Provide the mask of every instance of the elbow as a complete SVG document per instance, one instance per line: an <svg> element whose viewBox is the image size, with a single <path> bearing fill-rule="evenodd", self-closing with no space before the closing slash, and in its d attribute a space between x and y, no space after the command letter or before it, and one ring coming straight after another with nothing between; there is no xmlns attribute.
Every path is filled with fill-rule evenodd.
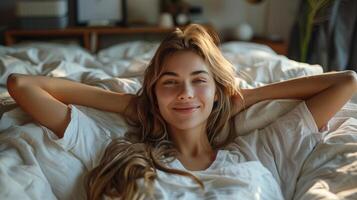
<svg viewBox="0 0 357 200"><path fill-rule="evenodd" d="M21 74L15 73L11 73L7 78L6 86L8 91L9 91L10 95L11 93L11 92L15 90L20 84Z"/></svg>
<svg viewBox="0 0 357 200"><path fill-rule="evenodd" d="M347 76L346 80L352 85L354 93L355 92L357 92L357 74L356 72L351 70L347 70L346 72L346 76Z"/></svg>

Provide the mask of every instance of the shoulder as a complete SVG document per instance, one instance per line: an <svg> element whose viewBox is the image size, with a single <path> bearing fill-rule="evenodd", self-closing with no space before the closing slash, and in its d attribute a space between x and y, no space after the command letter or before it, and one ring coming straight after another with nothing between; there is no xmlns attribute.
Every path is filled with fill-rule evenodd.
<svg viewBox="0 0 357 200"><path fill-rule="evenodd" d="M74 105L68 105L71 109L71 119L69 124L65 131L64 137L59 139L51 138L52 141L61 147L65 150L70 152L83 162L87 169L91 169L96 166L99 162L106 148L112 140L110 136L110 131L94 117L93 116L92 110L82 106Z"/></svg>

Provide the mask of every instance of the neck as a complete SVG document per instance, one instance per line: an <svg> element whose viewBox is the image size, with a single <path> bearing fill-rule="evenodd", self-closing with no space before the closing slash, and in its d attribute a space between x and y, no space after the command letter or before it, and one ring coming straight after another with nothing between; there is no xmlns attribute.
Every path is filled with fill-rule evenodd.
<svg viewBox="0 0 357 200"><path fill-rule="evenodd" d="M201 126L191 129L183 130L177 129L173 127L170 127L170 136L175 145L179 152L180 156L187 157L197 157L199 156L212 154L213 150L208 140L207 134L206 131L206 126Z"/></svg>

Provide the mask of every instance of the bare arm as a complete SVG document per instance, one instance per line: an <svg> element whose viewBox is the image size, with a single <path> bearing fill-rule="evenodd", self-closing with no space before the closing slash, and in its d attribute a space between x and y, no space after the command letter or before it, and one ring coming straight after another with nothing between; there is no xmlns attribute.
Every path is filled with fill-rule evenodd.
<svg viewBox="0 0 357 200"><path fill-rule="evenodd" d="M321 128L334 116L337 111L341 109L346 102L357 92L357 76L355 71L343 71L341 72L331 72L313 76L291 79L289 80L271 84L262 87L251 89L243 89L242 93L245 99L246 107L263 100L272 99L298 99L305 100L307 106L312 114L319 129ZM241 109L237 107L241 107L243 100L238 96L233 96L234 108L234 114L238 113Z"/></svg>
<svg viewBox="0 0 357 200"><path fill-rule="evenodd" d="M68 104L76 104L95 108L113 112L117 112L125 115L129 115L129 112L125 112L129 104L133 99L133 95L112 92L92 86L58 78L52 78L43 76L39 76L15 74L11 74L8 78L7 82L7 86L9 93L21 107L23 109L36 121L50 129L59 137L63 137L64 132L70 120Z"/></svg>

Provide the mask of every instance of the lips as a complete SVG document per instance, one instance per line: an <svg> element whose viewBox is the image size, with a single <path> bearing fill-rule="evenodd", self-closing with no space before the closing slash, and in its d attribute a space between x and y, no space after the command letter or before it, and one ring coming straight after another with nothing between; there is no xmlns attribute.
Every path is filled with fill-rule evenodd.
<svg viewBox="0 0 357 200"><path fill-rule="evenodd" d="M176 106L178 107L174 107L173 110L180 113L190 113L194 112L200 108L200 106Z"/></svg>

